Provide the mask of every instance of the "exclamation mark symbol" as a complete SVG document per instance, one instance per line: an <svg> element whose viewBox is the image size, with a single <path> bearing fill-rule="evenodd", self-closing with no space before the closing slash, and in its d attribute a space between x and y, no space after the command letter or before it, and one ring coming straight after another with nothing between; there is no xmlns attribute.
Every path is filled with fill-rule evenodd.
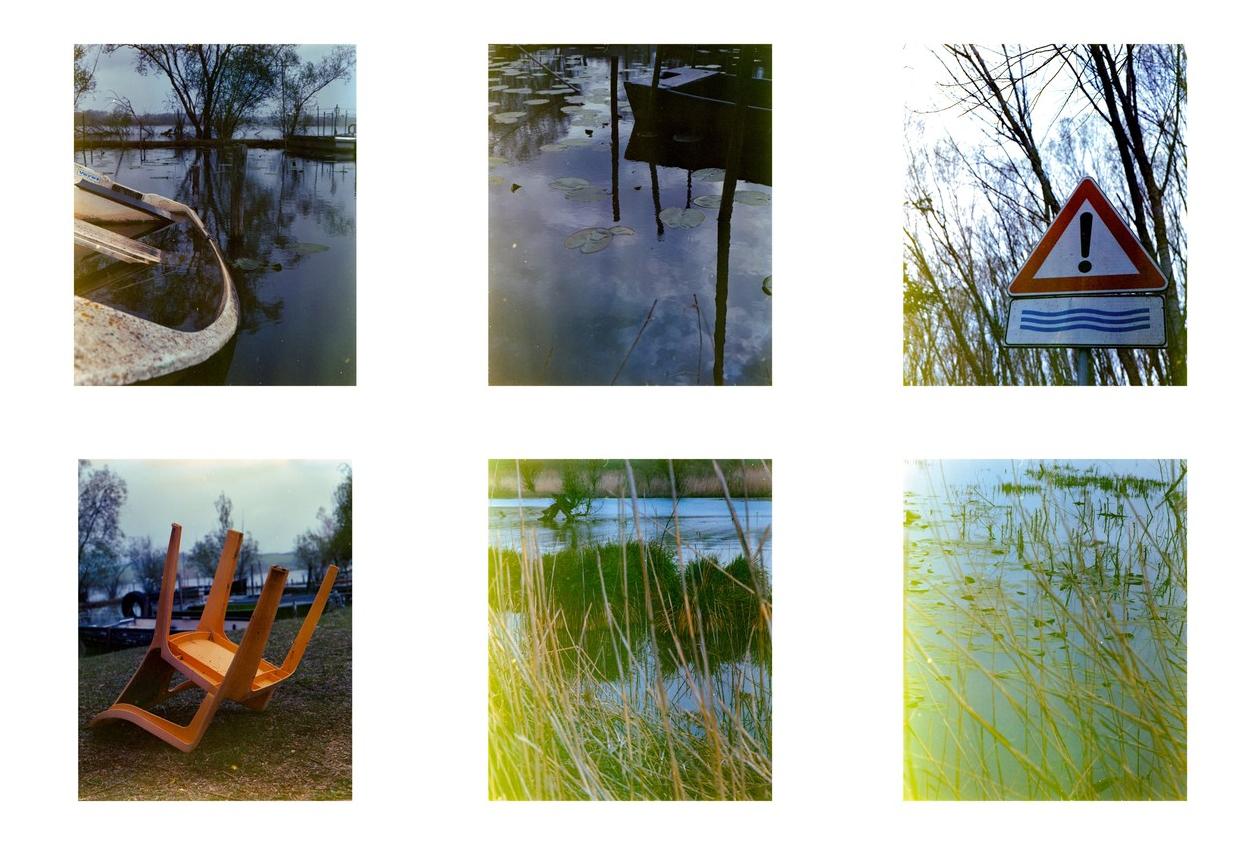
<svg viewBox="0 0 1260 845"><path fill-rule="evenodd" d="M1090 250L1090 246L1093 216L1091 212L1084 212L1080 218L1080 234L1081 254L1084 260L1079 263L1078 268L1081 273L1087 273L1091 270L1092 265L1088 258Z"/></svg>

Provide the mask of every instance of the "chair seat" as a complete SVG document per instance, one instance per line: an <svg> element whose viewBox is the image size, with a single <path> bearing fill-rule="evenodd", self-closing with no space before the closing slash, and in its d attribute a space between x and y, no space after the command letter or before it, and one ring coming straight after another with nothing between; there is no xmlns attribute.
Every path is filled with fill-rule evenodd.
<svg viewBox="0 0 1260 845"><path fill-rule="evenodd" d="M221 684L237 650L236 644L226 639L221 640L208 632L192 631L171 636L168 643L171 653L188 672L216 685ZM265 659L260 659L251 688L257 690L268 685L269 678L262 677L278 670L276 666Z"/></svg>

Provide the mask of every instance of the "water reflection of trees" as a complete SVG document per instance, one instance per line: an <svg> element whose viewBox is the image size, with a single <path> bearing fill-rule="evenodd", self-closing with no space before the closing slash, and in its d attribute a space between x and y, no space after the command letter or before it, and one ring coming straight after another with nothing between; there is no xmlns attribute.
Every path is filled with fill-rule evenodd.
<svg viewBox="0 0 1260 845"><path fill-rule="evenodd" d="M180 158L188 162L176 196L196 211L219 244L229 265L241 259L259 263L256 270L233 268L233 277L241 304L241 329L247 332L280 320L284 307L283 297L265 297L261 292L265 275L273 263L273 250L288 250L284 263L290 268L299 266L308 257L291 251L300 240L292 232L297 219L314 219L322 232L338 238L354 234L355 220L335 198L340 183L339 168L345 169L346 164L295 158L277 151L253 157L242 144L221 148L181 152Z"/></svg>

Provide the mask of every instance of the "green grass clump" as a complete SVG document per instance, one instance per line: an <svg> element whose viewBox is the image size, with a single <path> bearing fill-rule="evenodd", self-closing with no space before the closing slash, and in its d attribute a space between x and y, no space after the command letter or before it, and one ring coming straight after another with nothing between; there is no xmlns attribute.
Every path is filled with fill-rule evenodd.
<svg viewBox="0 0 1260 845"><path fill-rule="evenodd" d="M672 545L628 542L581 546L543 555L494 549L490 552L490 797L496 799L767 799L771 798L770 592L764 573L741 558L722 568L713 558L698 559L681 572Z"/></svg>

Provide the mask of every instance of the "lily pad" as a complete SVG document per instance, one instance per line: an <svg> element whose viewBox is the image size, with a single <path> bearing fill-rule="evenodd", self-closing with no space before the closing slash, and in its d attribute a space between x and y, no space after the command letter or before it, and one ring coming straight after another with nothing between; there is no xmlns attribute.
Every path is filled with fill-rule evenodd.
<svg viewBox="0 0 1260 845"><path fill-rule="evenodd" d="M527 87L506 88L505 93L514 94L530 94L534 93L534 89Z"/></svg>
<svg viewBox="0 0 1260 845"><path fill-rule="evenodd" d="M576 114L580 113L584 110L584 106L574 105L568 105L560 108L560 111L570 114Z"/></svg>
<svg viewBox="0 0 1260 845"><path fill-rule="evenodd" d="M631 227L619 226L614 226L608 230L614 235L620 235L627 236L636 234L635 230Z"/></svg>
<svg viewBox="0 0 1260 845"><path fill-rule="evenodd" d="M524 104L537 106L538 105L545 105L551 102L551 101L547 99L534 98L532 99L528 99L524 101Z"/></svg>
<svg viewBox="0 0 1260 845"><path fill-rule="evenodd" d="M716 182L723 181L725 177L725 171L721 168L704 168L694 172L694 178L700 181Z"/></svg>
<svg viewBox="0 0 1260 845"><path fill-rule="evenodd" d="M506 85L497 85L493 86L490 86L488 90L492 92L503 92L508 90L510 86Z"/></svg>
<svg viewBox="0 0 1260 845"><path fill-rule="evenodd" d="M734 192L733 198L735 202L739 202L743 204L756 206L770 203L770 195L759 191L742 190Z"/></svg>
<svg viewBox="0 0 1260 845"><path fill-rule="evenodd" d="M552 181L549 187L566 192L584 188L590 185L589 181L579 177L562 177Z"/></svg>
<svg viewBox="0 0 1260 845"><path fill-rule="evenodd" d="M703 208L719 208L721 203L721 195L706 195L693 198L692 205Z"/></svg>
<svg viewBox="0 0 1260 845"><path fill-rule="evenodd" d="M671 228L694 228L704 222L705 216L703 212L693 208L686 209L675 207L671 207L662 210L659 215L660 222Z"/></svg>
<svg viewBox="0 0 1260 845"><path fill-rule="evenodd" d="M605 200L610 194L610 192L596 186L587 186L576 190L565 192L565 198L577 202L597 202Z"/></svg>
<svg viewBox="0 0 1260 845"><path fill-rule="evenodd" d="M308 255L327 251L331 248L327 245L315 243L297 243L290 248L297 255Z"/></svg>
<svg viewBox="0 0 1260 845"><path fill-rule="evenodd" d="M232 266L237 269L245 271L253 271L261 269L266 266L263 262L249 258L239 258L232 261Z"/></svg>
<svg viewBox="0 0 1260 845"><path fill-rule="evenodd" d="M564 243L567 248L575 248L584 254L591 254L605 249L612 241L613 235L610 230L600 227L582 229L570 235Z"/></svg>
<svg viewBox="0 0 1260 845"><path fill-rule="evenodd" d="M571 104L582 105L585 103L585 97L581 95L571 95L564 97L565 101Z"/></svg>
<svg viewBox="0 0 1260 845"><path fill-rule="evenodd" d="M521 112L503 112L492 116L495 122L502 124L516 124L520 118L525 114Z"/></svg>

